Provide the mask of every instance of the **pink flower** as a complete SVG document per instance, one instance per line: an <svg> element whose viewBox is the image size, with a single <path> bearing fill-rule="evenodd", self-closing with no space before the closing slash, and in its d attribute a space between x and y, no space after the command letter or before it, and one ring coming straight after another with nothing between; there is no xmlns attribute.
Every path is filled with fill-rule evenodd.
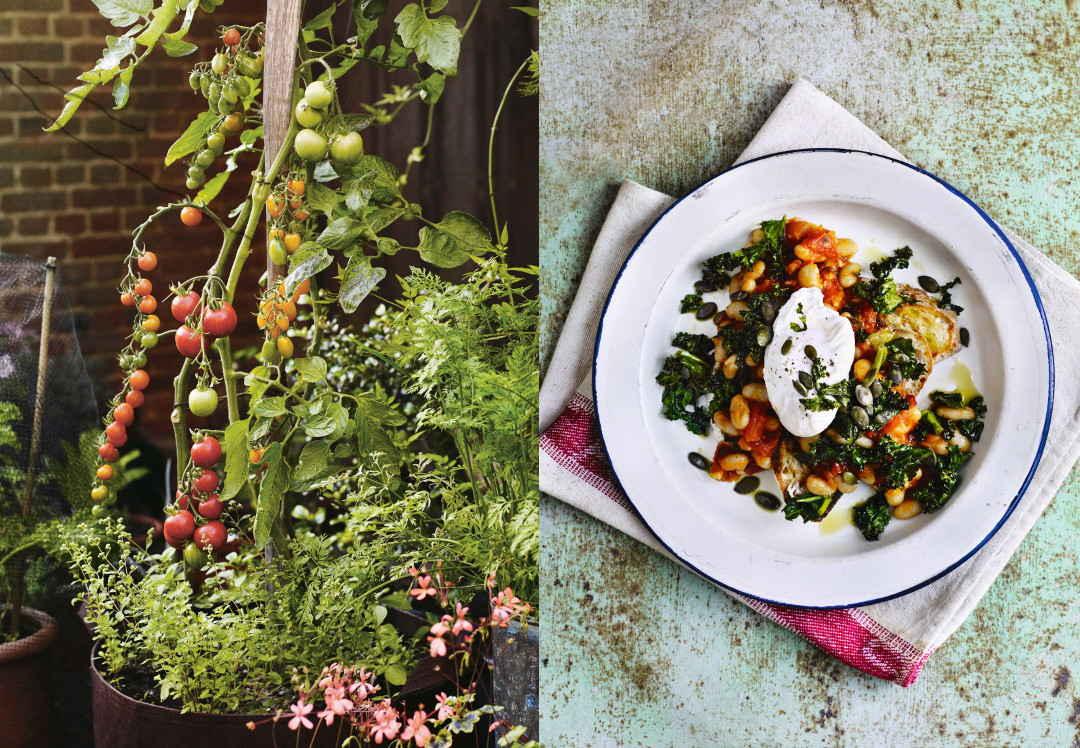
<svg viewBox="0 0 1080 748"><path fill-rule="evenodd" d="M494 589L496 582L496 572L492 570L488 576L487 585L490 589Z"/></svg>
<svg viewBox="0 0 1080 748"><path fill-rule="evenodd" d="M447 719L455 714L455 709L454 705L448 703L449 696L444 692L435 696L438 703L437 719L441 721Z"/></svg>
<svg viewBox="0 0 1080 748"><path fill-rule="evenodd" d="M345 697L345 686L328 686L324 693L324 697L326 705L326 709L318 713L318 717L325 720L327 725L332 725L335 716L344 716L347 712L352 711L355 707L354 702Z"/></svg>
<svg viewBox="0 0 1080 748"><path fill-rule="evenodd" d="M290 709L294 716L289 722L288 726L290 730L298 730L301 724L308 729L313 728L313 723L305 716L313 710L313 705L305 704L302 696L296 704L290 705Z"/></svg>
<svg viewBox="0 0 1080 748"><path fill-rule="evenodd" d="M411 589L409 594L415 597L419 602L427 597L435 597L437 591L430 587L431 581L431 577L427 575L417 577L418 588Z"/></svg>
<svg viewBox="0 0 1080 748"><path fill-rule="evenodd" d="M431 643L430 648L430 657L441 657L446 656L447 652L446 642L440 637L435 637L429 636L428 639Z"/></svg>
<svg viewBox="0 0 1080 748"><path fill-rule="evenodd" d="M401 727L396 710L390 704L388 699L383 701L374 713L375 724L371 728L371 733L374 737L376 744L381 744L384 737L388 740L393 740L397 735Z"/></svg>
<svg viewBox="0 0 1080 748"><path fill-rule="evenodd" d="M461 631L472 631L473 627L472 623L468 621L465 617L469 609L462 606L459 601L456 605L456 610L457 620L454 621L452 628L453 633L456 637Z"/></svg>
<svg viewBox="0 0 1080 748"><path fill-rule="evenodd" d="M442 619L431 627L430 632L436 636L444 636L450 629L449 623L453 620L449 615L444 615Z"/></svg>
<svg viewBox="0 0 1080 748"><path fill-rule="evenodd" d="M407 721L407 725L401 736L402 740L406 741L412 739L419 748L424 748L432 736L432 734L425 724L428 715L422 711L416 711L413 716Z"/></svg>

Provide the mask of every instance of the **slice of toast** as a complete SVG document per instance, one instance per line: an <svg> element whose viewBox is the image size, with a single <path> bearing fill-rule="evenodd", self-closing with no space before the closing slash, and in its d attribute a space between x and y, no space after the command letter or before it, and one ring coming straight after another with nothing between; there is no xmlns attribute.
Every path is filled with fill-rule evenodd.
<svg viewBox="0 0 1080 748"><path fill-rule="evenodd" d="M900 285L897 290L902 295L914 300L910 303L903 304L884 318L888 326L905 328L922 336L932 352L934 363L939 362L952 355L961 348L959 318L953 310L941 309L933 298L923 290L907 285Z"/></svg>

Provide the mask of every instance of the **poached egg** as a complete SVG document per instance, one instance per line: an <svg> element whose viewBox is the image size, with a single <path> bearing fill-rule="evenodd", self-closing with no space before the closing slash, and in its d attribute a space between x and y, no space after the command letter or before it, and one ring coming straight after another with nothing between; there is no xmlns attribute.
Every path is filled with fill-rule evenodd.
<svg viewBox="0 0 1080 748"><path fill-rule="evenodd" d="M773 327L773 337L766 349L764 359L764 380L771 405L785 429L795 436L808 437L818 435L831 424L837 409L810 411L801 403L802 399L815 396L818 391L810 386L803 395L794 387L802 371L804 382L811 371L812 362L806 348L811 345L824 366L826 374L821 383L830 385L847 379L855 356L855 335L851 323L836 311L825 306L822 291L812 287L797 290L777 313Z"/></svg>

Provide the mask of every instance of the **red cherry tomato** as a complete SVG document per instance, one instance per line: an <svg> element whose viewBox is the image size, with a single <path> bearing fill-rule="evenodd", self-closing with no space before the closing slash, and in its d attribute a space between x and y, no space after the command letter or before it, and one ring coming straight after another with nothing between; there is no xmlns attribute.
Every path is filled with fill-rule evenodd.
<svg viewBox="0 0 1080 748"><path fill-rule="evenodd" d="M203 517L209 520L216 520L220 518L224 510L224 505L219 499L218 494L211 494L206 500L197 503L197 512Z"/></svg>
<svg viewBox="0 0 1080 748"><path fill-rule="evenodd" d="M177 540L186 540L192 537L195 530L195 526L194 517L190 511L184 510L179 510L174 514L166 518L164 522L164 530L168 535Z"/></svg>
<svg viewBox="0 0 1080 748"><path fill-rule="evenodd" d="M115 421L125 427L130 426L134 421L135 415L133 407L125 402L113 409L113 416Z"/></svg>
<svg viewBox="0 0 1080 748"><path fill-rule="evenodd" d="M227 302L222 302L220 309L212 309L205 312L203 318L203 328L206 333L216 338L222 338L230 336L235 330L237 322L237 316L232 306Z"/></svg>
<svg viewBox="0 0 1080 748"><path fill-rule="evenodd" d="M194 542L198 548L212 552L215 551L224 545L227 539L227 533L224 524L219 520L213 520L196 529L194 535Z"/></svg>
<svg viewBox="0 0 1080 748"><path fill-rule="evenodd" d="M99 454L106 463L112 463L119 459L119 452L116 447L109 443L106 443L99 446L98 450Z"/></svg>
<svg viewBox="0 0 1080 748"><path fill-rule="evenodd" d="M134 389L128 392L125 396L125 403L129 405L133 408L137 408L143 404L145 400L145 396L142 391Z"/></svg>
<svg viewBox="0 0 1080 748"><path fill-rule="evenodd" d="M126 427L121 423L114 421L106 427L105 432L109 443L115 447L123 446L127 440L127 436Z"/></svg>
<svg viewBox="0 0 1080 748"><path fill-rule="evenodd" d="M176 495L175 505L181 509L185 510L189 509L189 496L177 490Z"/></svg>
<svg viewBox="0 0 1080 748"><path fill-rule="evenodd" d="M148 315L156 311L158 303L153 295L148 295L141 298L138 304L139 311Z"/></svg>
<svg viewBox="0 0 1080 748"><path fill-rule="evenodd" d="M182 325L175 333L174 340L176 347L181 354L188 358L194 358L199 355L200 351L206 351L209 346L209 341L200 333L191 329L186 325Z"/></svg>
<svg viewBox="0 0 1080 748"><path fill-rule="evenodd" d="M223 36L223 42L226 46L233 47L239 44L241 40L241 34L235 29L228 29Z"/></svg>
<svg viewBox="0 0 1080 748"><path fill-rule="evenodd" d="M108 482L110 480L114 477L114 470L111 465L106 465L99 466L96 472L97 479Z"/></svg>
<svg viewBox="0 0 1080 748"><path fill-rule="evenodd" d="M194 291L191 291L181 296L174 297L170 306L171 312L176 321L183 323L187 320L187 318L198 311L200 298L199 294Z"/></svg>
<svg viewBox="0 0 1080 748"><path fill-rule="evenodd" d="M203 494L211 494L219 487L219 478L216 472L210 469L204 469L201 474L194 479L193 485L197 491Z"/></svg>
<svg viewBox="0 0 1080 748"><path fill-rule="evenodd" d="M129 385L135 390L145 390L149 384L149 376L145 370L141 369L137 369L129 375Z"/></svg>
<svg viewBox="0 0 1080 748"><path fill-rule="evenodd" d="M157 260L156 255L152 252L146 251L138 258L137 263L140 269L145 272L149 272L155 269L157 265Z"/></svg>
<svg viewBox="0 0 1080 748"><path fill-rule="evenodd" d="M222 455L221 446L217 439L211 436L205 436L201 441L194 444L191 449L191 458L193 463L198 467L205 468L209 468L216 464L220 459Z"/></svg>
<svg viewBox="0 0 1080 748"><path fill-rule="evenodd" d="M181 210L181 220L186 226L193 227L201 223L203 216L202 211L197 208L188 205Z"/></svg>
<svg viewBox="0 0 1080 748"><path fill-rule="evenodd" d="M173 548L178 549L183 549L187 541L182 539L172 537L166 528L163 534L167 544Z"/></svg>
<svg viewBox="0 0 1080 748"><path fill-rule="evenodd" d="M130 307L135 305L135 299L133 294L129 291L126 291L121 294L121 304Z"/></svg>
<svg viewBox="0 0 1080 748"><path fill-rule="evenodd" d="M143 297L148 296L152 293L153 287L152 283L147 278L140 278L134 285L132 290L135 295L139 297Z"/></svg>

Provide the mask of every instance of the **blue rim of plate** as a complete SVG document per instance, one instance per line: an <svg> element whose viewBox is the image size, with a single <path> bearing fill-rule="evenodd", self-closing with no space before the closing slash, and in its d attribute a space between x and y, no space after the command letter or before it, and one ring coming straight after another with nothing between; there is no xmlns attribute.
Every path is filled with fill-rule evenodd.
<svg viewBox="0 0 1080 748"><path fill-rule="evenodd" d="M803 609L824 610L848 609L887 601L912 593L932 583L964 564L996 534L1012 514L1024 495L1042 458L1050 426L1053 407L1055 374L1052 339L1041 296L1024 262L1001 228L978 205L959 190L933 173L901 160L875 153L857 149L835 148L809 148L783 151L758 157L735 165L702 183L674 202L652 223L637 242L622 265L607 295L594 344L592 374L592 391L601 443L617 484L627 497L634 512L655 538L678 561L702 577L724 589L742 596L771 604ZM1044 425L1034 460L1019 490L999 521L978 544L956 562L925 580L894 594L868 600L840 605L818 606L796 605L748 593L713 577L687 561L656 533L638 510L632 498L622 485L611 459L599 414L599 395L596 385L597 359L608 310L613 295L627 267L645 240L661 220L673 209L708 184L740 168L763 160L798 154L816 153L858 154L898 164L930 178L964 201L985 221L1007 247L1028 285L1042 321L1048 360L1048 395Z"/></svg>

